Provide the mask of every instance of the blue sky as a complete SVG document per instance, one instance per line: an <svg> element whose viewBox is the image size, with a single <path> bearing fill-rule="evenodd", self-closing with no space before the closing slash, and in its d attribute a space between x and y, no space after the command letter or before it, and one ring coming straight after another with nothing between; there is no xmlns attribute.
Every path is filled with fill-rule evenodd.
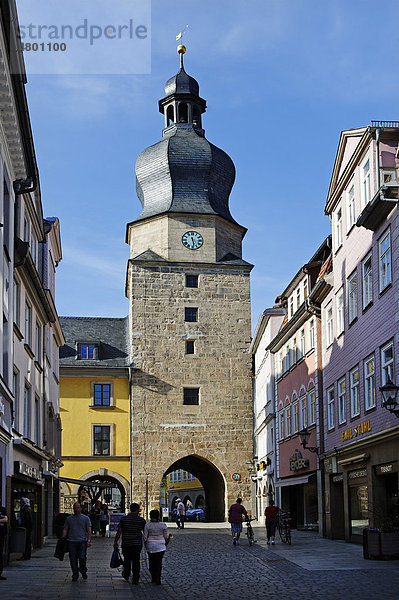
<svg viewBox="0 0 399 600"><path fill-rule="evenodd" d="M230 202L232 216L248 229L243 248L243 257L254 264L251 283L253 323L264 308L271 306L298 270L310 258L330 230L324 206L340 131L369 124L373 120L399 119L397 64L399 3L387 0L381 10L374 1L260 0L175 1L152 0L152 66L150 75L30 75L26 86L41 178L44 215L60 217L64 257L57 271L57 306L60 315L125 316L129 310L124 294L126 264L130 250L125 243L125 224L139 215L140 205L135 192L134 164L140 151L160 139L163 122L156 103L164 94L164 82L178 70L175 35L187 23L185 68L199 82L201 96L207 100L208 108L203 121L208 139L231 155L238 171Z"/></svg>

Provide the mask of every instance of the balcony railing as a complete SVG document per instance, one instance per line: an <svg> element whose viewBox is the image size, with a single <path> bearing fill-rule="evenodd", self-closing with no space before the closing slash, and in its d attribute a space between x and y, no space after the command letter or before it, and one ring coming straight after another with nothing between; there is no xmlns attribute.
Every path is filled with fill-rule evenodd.
<svg viewBox="0 0 399 600"><path fill-rule="evenodd" d="M371 123L372 127L383 128L399 128L399 121L371 121Z"/></svg>

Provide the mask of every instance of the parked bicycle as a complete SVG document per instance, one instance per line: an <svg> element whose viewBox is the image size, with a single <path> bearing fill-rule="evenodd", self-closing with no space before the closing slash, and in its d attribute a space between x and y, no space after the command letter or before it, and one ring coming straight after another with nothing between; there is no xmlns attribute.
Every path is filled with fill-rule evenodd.
<svg viewBox="0 0 399 600"><path fill-rule="evenodd" d="M246 522L247 528L246 533L248 540L250 546L257 542L256 541L254 534L253 527L252 529L251 521L256 520L253 518L246 517Z"/></svg>
<svg viewBox="0 0 399 600"><path fill-rule="evenodd" d="M291 518L288 512L279 511L278 516L278 527L280 538L282 542L291 545Z"/></svg>

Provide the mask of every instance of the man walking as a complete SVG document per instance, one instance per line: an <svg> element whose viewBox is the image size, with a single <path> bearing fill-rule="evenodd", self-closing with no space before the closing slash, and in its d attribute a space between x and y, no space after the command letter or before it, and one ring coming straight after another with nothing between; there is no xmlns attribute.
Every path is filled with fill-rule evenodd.
<svg viewBox="0 0 399 600"><path fill-rule="evenodd" d="M7 578L2 575L3 569L3 561L4 543L6 538L7 528L7 524L8 520L7 513L5 507L0 507L0 580L6 580Z"/></svg>
<svg viewBox="0 0 399 600"><path fill-rule="evenodd" d="M130 506L130 513L120 519L114 542L114 547L118 547L118 540L122 534L122 539L123 569L122 576L128 582L131 570L132 570L132 584L138 585L140 574L140 557L143 541L143 532L146 520L139 516L140 510L140 505L134 502Z"/></svg>
<svg viewBox="0 0 399 600"><path fill-rule="evenodd" d="M184 528L185 514L185 508L184 504L180 498L178 498L177 501L177 510L176 523L178 527L178 528Z"/></svg>
<svg viewBox="0 0 399 600"><path fill-rule="evenodd" d="M242 506L242 499L237 497L236 503L232 504L229 509L229 516L228 520L231 525L231 531L233 539L233 545L238 545L238 541L242 530L242 519L243 515L247 518L247 512L244 506Z"/></svg>
<svg viewBox="0 0 399 600"><path fill-rule="evenodd" d="M33 523L32 516L29 499L25 497L21 497L20 519L21 527L25 528L25 549L23 555L19 560L31 560L32 539L32 535Z"/></svg>
<svg viewBox="0 0 399 600"><path fill-rule="evenodd" d="M68 545L71 569L72 569L72 582L78 581L79 571L82 575L83 579L87 579L87 568L86 564L87 556L87 548L91 546L91 537L92 533L91 526L91 521L87 515L82 514L82 508L80 503L76 502L73 506L74 514L67 517L63 530L62 537L66 537L68 541Z"/></svg>

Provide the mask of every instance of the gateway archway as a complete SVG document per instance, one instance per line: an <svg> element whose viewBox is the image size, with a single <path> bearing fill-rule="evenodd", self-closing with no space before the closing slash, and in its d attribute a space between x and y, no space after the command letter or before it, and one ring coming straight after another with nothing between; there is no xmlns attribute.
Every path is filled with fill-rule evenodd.
<svg viewBox="0 0 399 600"><path fill-rule="evenodd" d="M165 472L163 476L163 480L170 474L180 469L190 473L198 479L201 484L203 491L200 492L201 500L197 502L197 497L193 503L195 505L205 505L205 515L207 521L216 522L223 522L225 519L225 490L226 488L224 478L218 469L210 462L196 455L189 455L174 462ZM184 498L185 494L184 490L180 490L178 494L173 488L169 493L171 502L175 496Z"/></svg>

